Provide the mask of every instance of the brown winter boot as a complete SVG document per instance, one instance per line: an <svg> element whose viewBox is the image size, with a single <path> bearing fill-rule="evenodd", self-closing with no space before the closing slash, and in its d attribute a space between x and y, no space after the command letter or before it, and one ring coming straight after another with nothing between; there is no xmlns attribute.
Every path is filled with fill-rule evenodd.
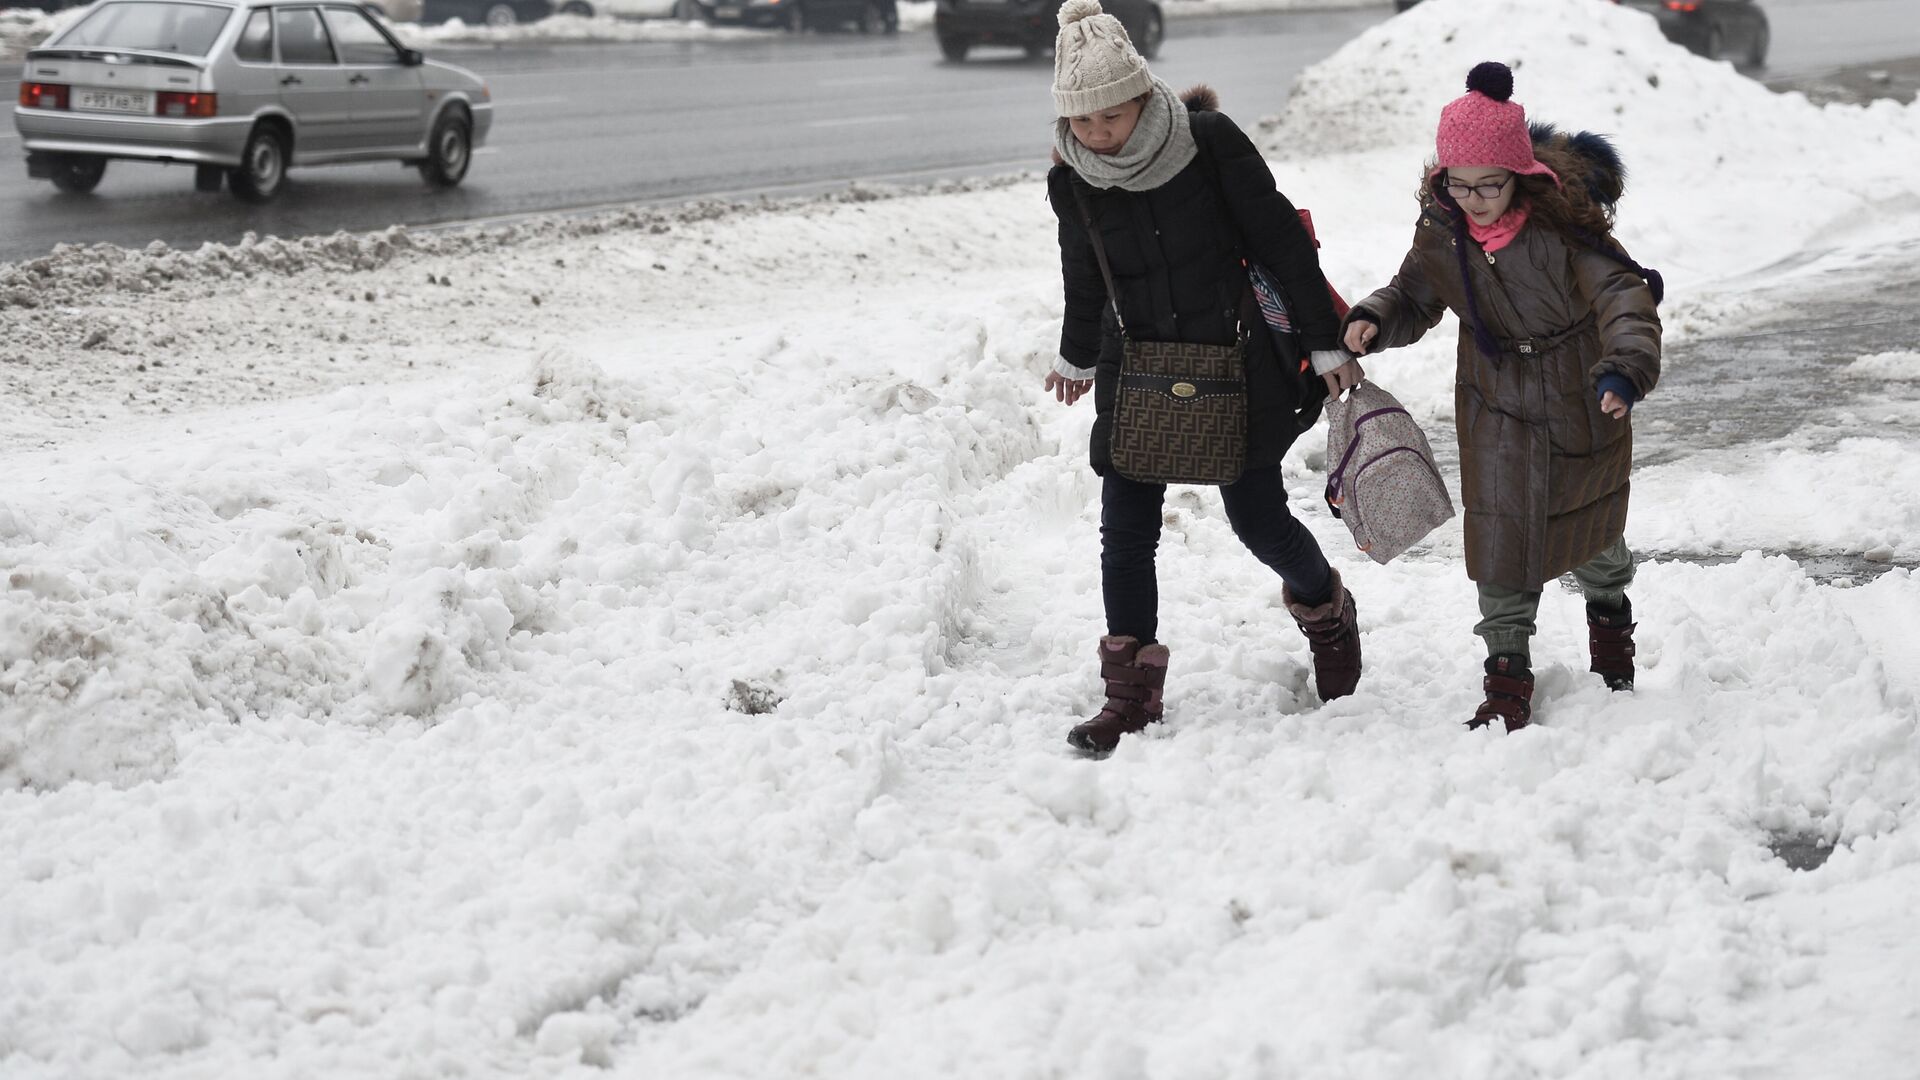
<svg viewBox="0 0 1920 1080"><path fill-rule="evenodd" d="M1357 628L1357 609L1351 593L1345 589L1337 570L1329 570L1333 598L1323 604L1309 608L1298 603L1291 591L1283 586L1283 600L1308 640L1313 658L1316 688L1322 701L1329 701L1353 693L1361 673L1362 657Z"/></svg>
<svg viewBox="0 0 1920 1080"><path fill-rule="evenodd" d="M1162 696L1170 653L1165 645L1143 645L1130 636L1104 636L1098 646L1107 701L1097 716L1070 729L1068 743L1085 754L1102 757L1114 751L1122 735L1142 731L1149 723L1158 722L1163 716Z"/></svg>
<svg viewBox="0 0 1920 1080"><path fill-rule="evenodd" d="M1518 654L1500 654L1486 660L1483 686L1487 696L1467 725L1471 730L1487 727L1496 718L1502 719L1507 732L1517 731L1529 725L1531 713L1530 699L1534 689L1534 677L1530 670L1527 658Z"/></svg>
<svg viewBox="0 0 1920 1080"><path fill-rule="evenodd" d="M1635 675L1633 658L1635 650L1632 634L1637 625L1634 621L1630 601L1623 597L1621 607L1611 610L1588 602L1587 609L1591 663L1590 671L1601 675L1609 689L1616 691L1633 689Z"/></svg>

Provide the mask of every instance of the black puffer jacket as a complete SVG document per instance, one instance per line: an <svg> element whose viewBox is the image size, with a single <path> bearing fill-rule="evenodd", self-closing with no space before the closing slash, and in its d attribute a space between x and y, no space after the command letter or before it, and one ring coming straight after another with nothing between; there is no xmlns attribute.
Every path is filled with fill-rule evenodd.
<svg viewBox="0 0 1920 1080"><path fill-rule="evenodd" d="M1312 242L1255 146L1230 118L1216 111L1213 92L1197 87L1184 95L1198 152L1196 159L1164 185L1145 192L1093 188L1066 165L1054 167L1048 178L1050 200L1058 221L1066 300L1060 354L1075 367L1097 367L1091 457L1095 470L1104 476L1109 466L1109 432L1119 373L1120 345L1107 302L1107 291L1072 189L1084 191L1104 242L1127 327L1135 339L1225 344L1234 340L1234 310L1246 330L1249 401L1248 468L1273 466L1317 416L1326 391L1320 379L1299 373L1302 356L1283 351L1266 328L1240 260L1244 256L1262 263L1281 283L1306 350L1336 349L1338 325Z"/></svg>

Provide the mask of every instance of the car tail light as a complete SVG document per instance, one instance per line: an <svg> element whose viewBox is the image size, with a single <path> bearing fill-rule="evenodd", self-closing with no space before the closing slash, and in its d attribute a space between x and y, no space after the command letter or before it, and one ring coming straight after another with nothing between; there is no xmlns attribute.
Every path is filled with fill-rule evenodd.
<svg viewBox="0 0 1920 1080"><path fill-rule="evenodd" d="M1697 0L1665 0L1664 7L1672 11L1686 13L1693 13L1698 11L1700 6Z"/></svg>
<svg viewBox="0 0 1920 1080"><path fill-rule="evenodd" d="M21 107L60 110L68 110L69 86L61 84L22 82L19 88L18 102Z"/></svg>
<svg viewBox="0 0 1920 1080"><path fill-rule="evenodd" d="M175 118L210 118L217 114L217 95L210 93L197 93L162 91L157 94L156 115Z"/></svg>

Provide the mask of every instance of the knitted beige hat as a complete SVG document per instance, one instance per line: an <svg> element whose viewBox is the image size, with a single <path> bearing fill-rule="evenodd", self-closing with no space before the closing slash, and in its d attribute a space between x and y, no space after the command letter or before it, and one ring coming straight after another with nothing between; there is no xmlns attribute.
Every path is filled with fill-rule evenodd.
<svg viewBox="0 0 1920 1080"><path fill-rule="evenodd" d="M1104 13L1097 0L1068 0L1059 8L1054 93L1058 117L1082 116L1118 105L1150 91L1153 84L1145 60L1139 55L1119 19Z"/></svg>

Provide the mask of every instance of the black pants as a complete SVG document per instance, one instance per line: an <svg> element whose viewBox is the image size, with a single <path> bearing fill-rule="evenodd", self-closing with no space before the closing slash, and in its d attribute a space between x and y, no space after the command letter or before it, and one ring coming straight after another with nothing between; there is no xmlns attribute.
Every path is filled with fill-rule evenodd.
<svg viewBox="0 0 1920 1080"><path fill-rule="evenodd" d="M1110 472L1104 479L1101 521L1103 594L1109 635L1136 637L1144 644L1157 641L1157 587L1155 555L1163 521L1164 485L1139 483ZM1315 607L1331 598L1330 567L1312 534L1291 515L1279 465L1245 472L1239 481L1220 488L1227 516L1236 535L1259 560L1277 572L1298 602Z"/></svg>

